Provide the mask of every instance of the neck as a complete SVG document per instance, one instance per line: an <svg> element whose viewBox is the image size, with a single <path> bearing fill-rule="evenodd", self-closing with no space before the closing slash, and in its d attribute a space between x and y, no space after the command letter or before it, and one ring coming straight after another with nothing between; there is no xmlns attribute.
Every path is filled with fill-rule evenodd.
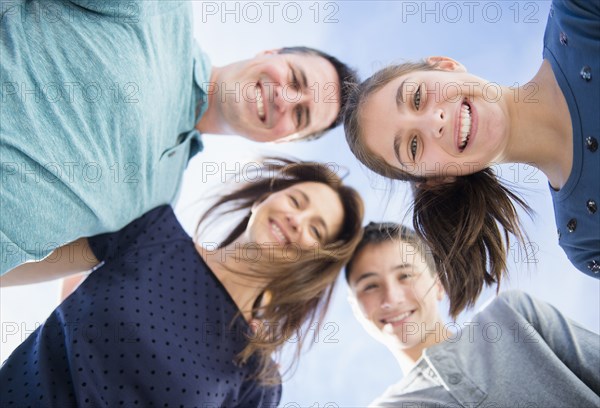
<svg viewBox="0 0 600 408"><path fill-rule="evenodd" d="M223 119L220 110L220 98L223 96L221 86L225 86L219 80L222 68L218 67L213 67L212 69L207 91L207 99L208 106L206 110L195 127L200 133L217 134L234 134L234 133Z"/></svg>
<svg viewBox="0 0 600 408"><path fill-rule="evenodd" d="M447 329L441 320L435 323L435 330L428 331L424 340L409 348L405 348L397 345L392 350L393 353L400 366L404 376L406 376L422 356L425 349L433 346L442 342L447 338L452 337L452 333Z"/></svg>
<svg viewBox="0 0 600 408"><path fill-rule="evenodd" d="M503 98L509 112L511 133L505 155L501 159L501 163L523 163L531 165L541 170L546 176L554 187L560 188L566 181L570 173L572 158L572 126L568 106L552 71L550 64L544 60L538 72L532 80L520 88L513 89L503 88Z"/></svg>
<svg viewBox="0 0 600 408"><path fill-rule="evenodd" d="M257 298L266 286L264 282L250 274L250 263L242 258L240 254L245 251L238 251L239 243L234 242L226 247L215 250L208 250L196 244L196 247L199 253L211 270L224 287L231 297L246 321L250 322L252 318L252 308Z"/></svg>

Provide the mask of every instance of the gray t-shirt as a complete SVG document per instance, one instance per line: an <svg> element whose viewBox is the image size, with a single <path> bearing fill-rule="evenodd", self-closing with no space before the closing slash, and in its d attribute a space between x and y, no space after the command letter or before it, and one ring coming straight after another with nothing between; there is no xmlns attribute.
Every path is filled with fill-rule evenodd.
<svg viewBox="0 0 600 408"><path fill-rule="evenodd" d="M409 408L440 407L521 408L600 407L600 336L578 325L561 314L558 310L546 303L539 301L520 291L509 291L501 294L451 338L426 350L416 366L401 381L387 389L385 393L370 405L374 407L396 407Z"/></svg>

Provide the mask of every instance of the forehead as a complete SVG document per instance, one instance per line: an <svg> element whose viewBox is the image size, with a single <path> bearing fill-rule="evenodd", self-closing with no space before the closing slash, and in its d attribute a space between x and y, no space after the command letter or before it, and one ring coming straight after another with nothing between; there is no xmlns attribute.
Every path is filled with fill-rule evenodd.
<svg viewBox="0 0 600 408"><path fill-rule="evenodd" d="M393 149L393 141L402 123L397 104L396 103L396 97L398 88L406 78L406 74L394 79L367 97L359 113L359 118L363 142L368 150L380 156L388 163L395 164L396 158Z"/></svg>
<svg viewBox="0 0 600 408"><path fill-rule="evenodd" d="M368 244L360 250L353 263L352 269L348 280L352 283L362 275L366 273L374 273L374 276L384 276L395 271L395 267L403 264L407 264L413 266L421 265L423 261L417 248L413 244L397 240L393 240L380 243Z"/></svg>

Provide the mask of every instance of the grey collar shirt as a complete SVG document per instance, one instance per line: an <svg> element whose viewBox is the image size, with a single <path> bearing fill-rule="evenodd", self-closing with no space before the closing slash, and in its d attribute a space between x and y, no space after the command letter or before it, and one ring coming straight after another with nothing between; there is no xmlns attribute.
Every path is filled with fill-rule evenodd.
<svg viewBox="0 0 600 408"><path fill-rule="evenodd" d="M398 383L392 386L380 397L370 405L374 407L422 408L427 407L511 408L600 407L600 336L571 321L550 305L535 299L520 291L510 291L501 294L451 338L426 350L414 368Z"/></svg>

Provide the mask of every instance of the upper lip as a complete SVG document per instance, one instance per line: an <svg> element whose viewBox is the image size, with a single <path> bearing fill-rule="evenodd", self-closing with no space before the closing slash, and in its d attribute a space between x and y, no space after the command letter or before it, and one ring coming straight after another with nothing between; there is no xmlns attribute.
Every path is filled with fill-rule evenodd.
<svg viewBox="0 0 600 408"><path fill-rule="evenodd" d="M271 219L270 222L278 227L278 228L282 233L285 238L286 243L291 243L290 236L289 238L289 234L287 231L280 223L273 219Z"/></svg>
<svg viewBox="0 0 600 408"><path fill-rule="evenodd" d="M410 310L393 312L386 315L382 318L379 320L383 323L386 324L390 322L390 321L399 317L402 317L401 321L402 320L403 320L415 311L415 308Z"/></svg>

